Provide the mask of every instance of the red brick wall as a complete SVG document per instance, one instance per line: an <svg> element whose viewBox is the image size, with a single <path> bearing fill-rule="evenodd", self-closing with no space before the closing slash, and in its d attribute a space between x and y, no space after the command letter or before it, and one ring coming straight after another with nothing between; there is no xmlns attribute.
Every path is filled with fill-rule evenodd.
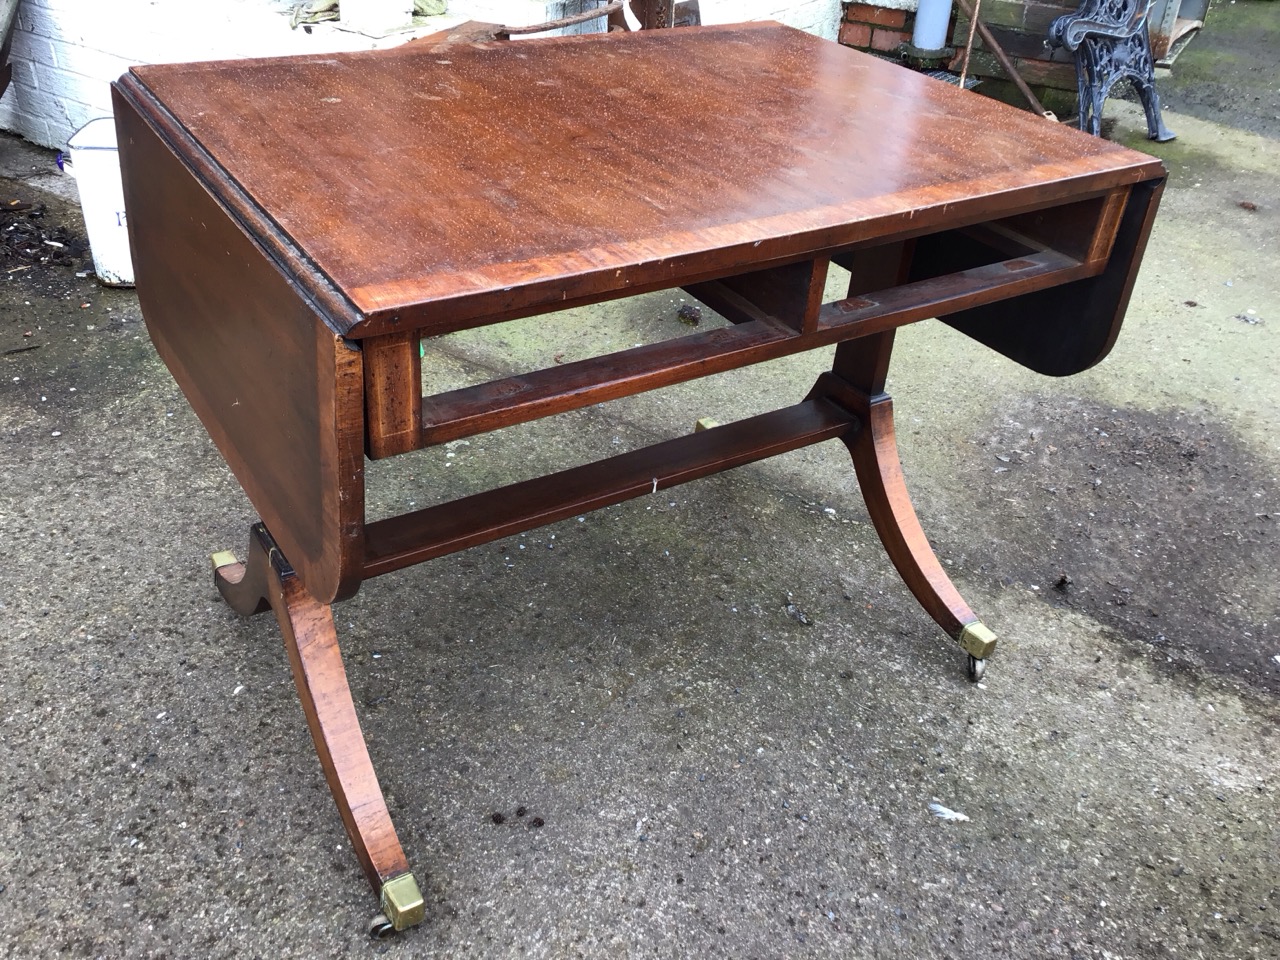
<svg viewBox="0 0 1280 960"><path fill-rule="evenodd" d="M888 9L867 3L844 3L842 20L839 35L840 43L860 49L889 52L897 49L899 45L910 40L914 22L914 14L906 11Z"/></svg>

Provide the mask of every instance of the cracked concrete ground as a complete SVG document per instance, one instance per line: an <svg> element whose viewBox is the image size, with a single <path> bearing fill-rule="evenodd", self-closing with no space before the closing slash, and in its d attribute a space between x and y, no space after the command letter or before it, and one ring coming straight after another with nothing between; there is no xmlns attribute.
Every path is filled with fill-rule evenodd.
<svg viewBox="0 0 1280 960"><path fill-rule="evenodd" d="M1277 127L1250 132L1170 111L1178 141L1156 147L1172 174L1126 327L1111 358L1087 374L1056 382L1033 376L935 323L904 330L893 376L903 460L923 523L965 597L1003 639L983 685L966 681L960 656L909 598L875 541L842 447L827 444L377 579L336 611L354 694L401 837L428 898L427 924L385 943L363 936L372 905L315 760L274 622L238 619L217 598L206 567L211 550L243 547L252 511L150 346L132 292L104 290L66 266L4 272L0 286L0 527L6 546L0 594L0 957L634 957L1265 958L1280 955L1280 799L1277 789L1280 461ZM727 420L802 396L828 356L798 358L373 466L369 512L390 512L682 433L701 415ZM529 322L438 345L430 375L485 376L560 349L601 350L680 331L672 297L654 296L590 319ZM48 222L73 222L74 209L32 185L49 158L0 140L7 192L48 203ZM1121 137L1138 144L1138 113L1113 102ZM948 823L929 812L934 801L969 817Z"/></svg>

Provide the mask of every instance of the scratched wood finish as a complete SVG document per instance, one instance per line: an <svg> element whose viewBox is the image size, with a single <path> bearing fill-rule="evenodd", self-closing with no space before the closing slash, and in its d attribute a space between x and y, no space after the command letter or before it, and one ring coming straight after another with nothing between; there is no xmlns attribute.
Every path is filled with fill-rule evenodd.
<svg viewBox="0 0 1280 960"><path fill-rule="evenodd" d="M340 332L357 337L413 328L439 332L633 292L739 273L896 233L973 222L1159 176L1158 161L785 27L755 24L730 27L635 32L504 44L455 44L446 52L412 46L364 53L133 68L129 82L166 105L232 186L256 202L315 267L298 278L304 286L334 285L363 319L340 318Z"/></svg>
<svg viewBox="0 0 1280 960"><path fill-rule="evenodd" d="M116 91L115 112L122 150L122 172L140 303L150 337L258 513L271 529L315 598L324 602L350 595L358 588L363 529L363 434L361 354L335 335L287 276L199 182L129 100Z"/></svg>

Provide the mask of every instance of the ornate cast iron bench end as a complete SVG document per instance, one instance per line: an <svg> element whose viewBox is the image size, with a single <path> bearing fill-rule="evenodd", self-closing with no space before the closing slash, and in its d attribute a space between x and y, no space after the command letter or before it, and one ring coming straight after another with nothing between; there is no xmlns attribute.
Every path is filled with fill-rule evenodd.
<svg viewBox="0 0 1280 960"><path fill-rule="evenodd" d="M1067 48L1075 54L1079 101L1079 128L1096 136L1100 135L1103 105L1115 83L1126 78L1132 81L1146 114L1149 139L1164 143L1176 137L1163 123L1159 96L1155 88L1154 61L1147 25L1150 3L1145 0L1084 0L1077 12L1059 17L1050 25L1048 46Z"/></svg>

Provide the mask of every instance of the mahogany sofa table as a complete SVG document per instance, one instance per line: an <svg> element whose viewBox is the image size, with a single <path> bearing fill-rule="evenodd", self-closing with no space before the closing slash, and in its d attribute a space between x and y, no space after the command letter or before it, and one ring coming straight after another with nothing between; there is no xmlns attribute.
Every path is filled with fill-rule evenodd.
<svg viewBox="0 0 1280 960"><path fill-rule="evenodd" d="M896 327L935 316L1023 365L1050 375L1071 375L1101 360L1116 338L1164 179L1158 161L774 23L510 42L408 45L378 52L134 68L113 87L130 231L141 305L153 342L259 513L246 562L215 554L215 579L225 599L243 615L275 610L318 754L360 863L381 902L380 928L399 930L421 921L425 909L378 786L348 689L330 606L373 576L823 440L844 441L886 552L926 611L967 653L978 676L996 641L956 592L925 539L903 485L885 382ZM794 405L572 469L377 522L365 522L363 459L387 457L817 347L836 345L833 367ZM423 397L420 352L422 338L668 287L682 288L732 322L720 328ZM822 303L830 262L852 271L848 298Z"/></svg>

